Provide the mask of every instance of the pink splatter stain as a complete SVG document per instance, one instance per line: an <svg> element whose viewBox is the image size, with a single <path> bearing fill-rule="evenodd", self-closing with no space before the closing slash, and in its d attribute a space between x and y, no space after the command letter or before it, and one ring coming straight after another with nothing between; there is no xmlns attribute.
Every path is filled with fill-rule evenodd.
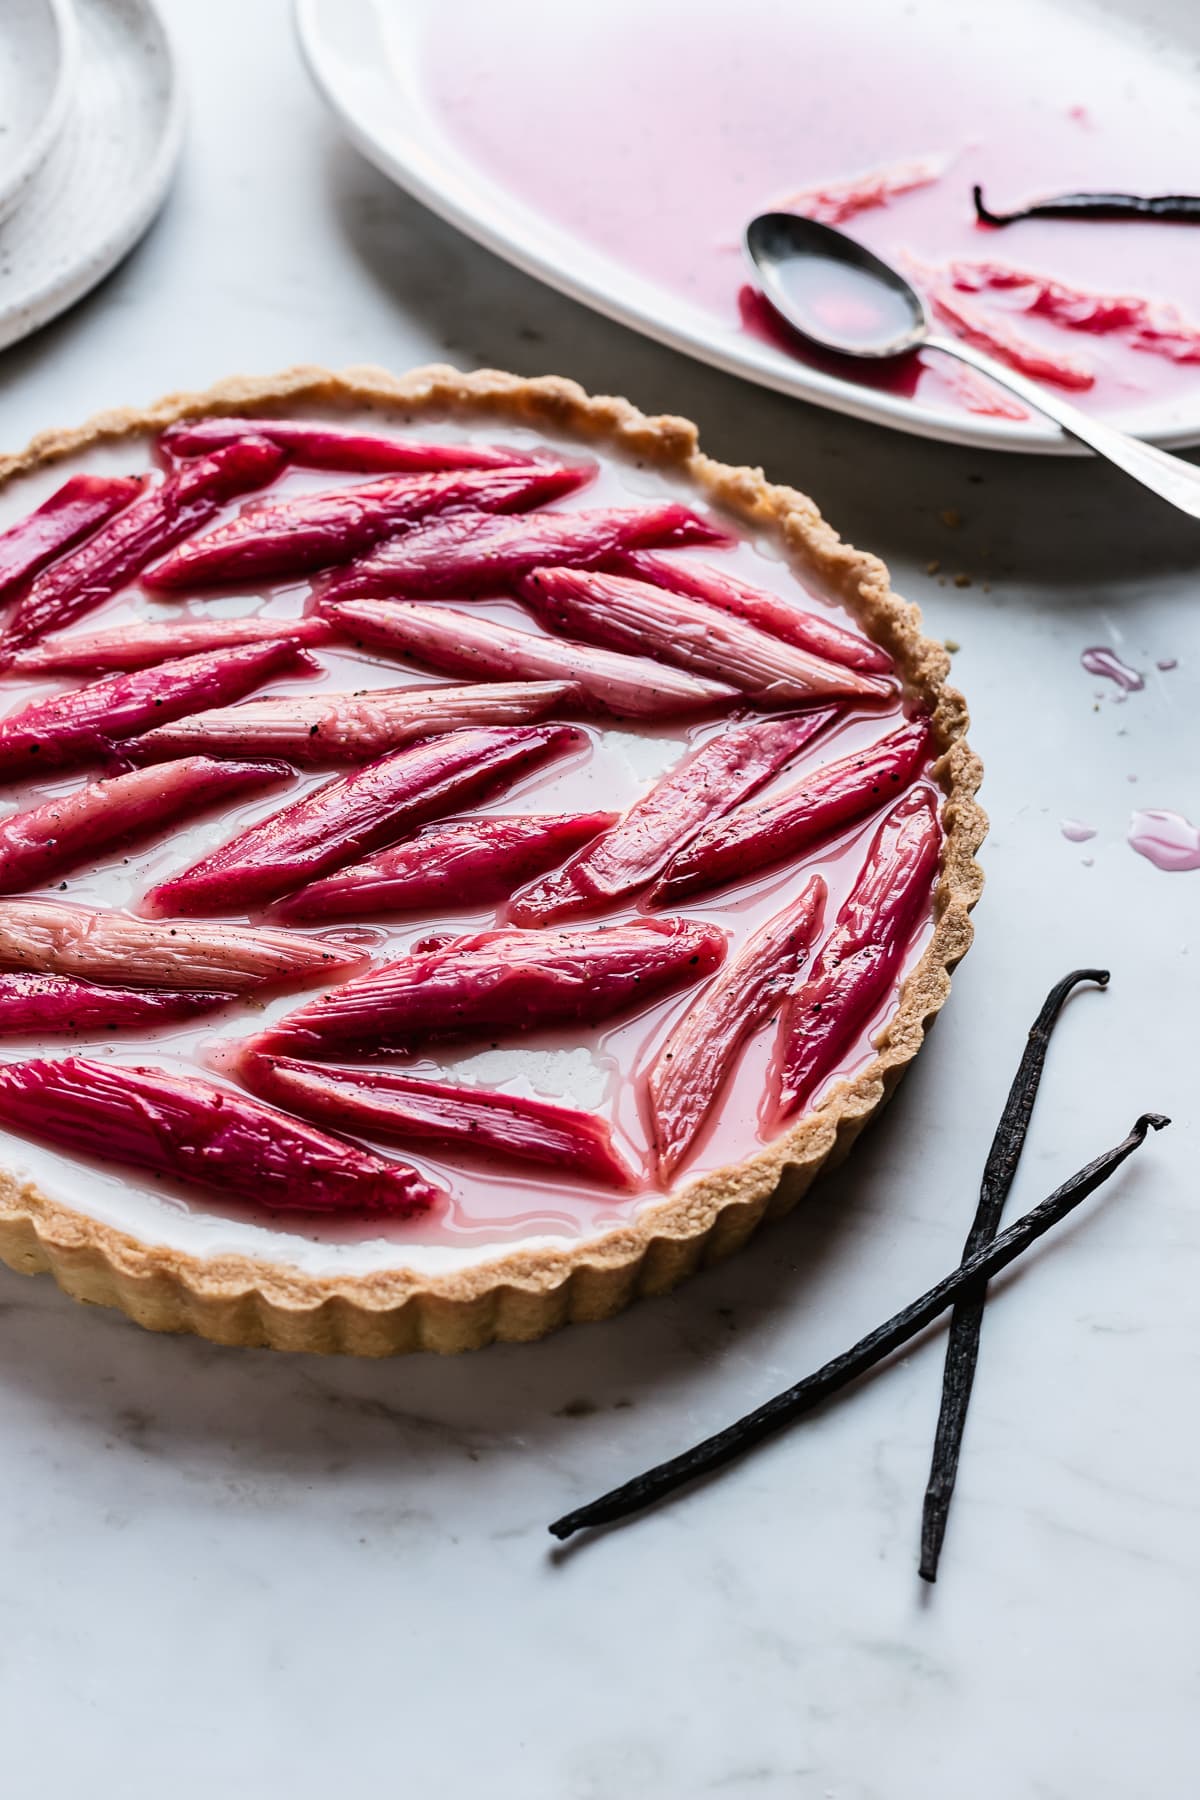
<svg viewBox="0 0 1200 1800"><path fill-rule="evenodd" d="M1175 812L1164 810L1144 810L1133 814L1127 840L1131 847L1161 870L1171 872L1200 870L1200 829Z"/></svg>
<svg viewBox="0 0 1200 1800"><path fill-rule="evenodd" d="M1156 667L1159 671L1168 672L1178 668L1178 659L1172 656L1168 656L1157 659Z"/></svg>
<svg viewBox="0 0 1200 1800"><path fill-rule="evenodd" d="M1077 820L1069 819L1063 819L1060 825L1062 836L1069 841L1075 843L1088 841L1097 835L1097 828Z"/></svg>
<svg viewBox="0 0 1200 1800"><path fill-rule="evenodd" d="M1122 661L1112 648L1105 646L1091 646L1083 650L1080 660L1083 668L1092 674L1110 679L1126 694L1143 689L1145 684L1142 675Z"/></svg>

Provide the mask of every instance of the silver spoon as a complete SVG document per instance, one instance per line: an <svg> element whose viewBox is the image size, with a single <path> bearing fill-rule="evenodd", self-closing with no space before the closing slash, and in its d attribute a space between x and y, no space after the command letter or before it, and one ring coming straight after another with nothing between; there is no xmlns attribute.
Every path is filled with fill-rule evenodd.
<svg viewBox="0 0 1200 1800"><path fill-rule="evenodd" d="M847 235L827 225L789 213L773 212L757 216L746 229L745 244L763 291L777 311L805 338L821 348L849 357L883 360L924 348L937 350L972 366L1012 392L1137 481L1194 518L1200 519L1200 468L1134 438L1086 414L1040 384L968 344L933 331L922 297L897 271Z"/></svg>

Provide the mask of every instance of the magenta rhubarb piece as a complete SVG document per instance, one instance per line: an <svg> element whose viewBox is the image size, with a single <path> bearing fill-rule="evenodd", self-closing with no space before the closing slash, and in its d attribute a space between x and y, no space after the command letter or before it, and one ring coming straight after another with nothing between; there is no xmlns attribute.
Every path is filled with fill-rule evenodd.
<svg viewBox="0 0 1200 1800"><path fill-rule="evenodd" d="M969 292L1003 291L1011 295L1021 313L1041 316L1066 329L1097 335L1117 335L1132 347L1182 363L1200 363L1200 327L1188 322L1174 305L1127 294L1105 294L1072 287L1044 275L1002 264L960 258L948 266L954 287Z"/></svg>
<svg viewBox="0 0 1200 1800"><path fill-rule="evenodd" d="M593 1024L632 1007L648 1004L662 992L699 980L722 962L726 947L726 933L711 925L678 918L644 921L572 931L499 930L458 939L439 949L415 953L367 972L289 1015L263 1037L264 1048L321 1056L352 1049L367 1052L410 1049L426 1039L486 1033L507 1035L565 1023Z"/></svg>
<svg viewBox="0 0 1200 1800"><path fill-rule="evenodd" d="M0 719L0 778L16 779L44 766L68 765L107 755L113 745L142 733L157 722L177 719L200 708L223 705L246 694L282 668L296 665L304 653L292 642L272 641L185 658L142 671L111 676L29 705Z"/></svg>
<svg viewBox="0 0 1200 1800"><path fill-rule="evenodd" d="M557 679L572 682L592 708L621 717L663 718L714 708L737 697L737 690L721 682L697 677L646 658L549 638L443 605L364 600L329 605L322 611L353 639L445 673L482 679L515 680Z"/></svg>
<svg viewBox="0 0 1200 1800"><path fill-rule="evenodd" d="M183 464L159 485L141 493L75 550L57 560L32 582L16 605L0 642L0 656L6 660L12 653L102 604L138 578L152 560L210 522L235 495L263 486L278 474L286 459L280 448L260 438L248 438L208 456Z"/></svg>
<svg viewBox="0 0 1200 1800"><path fill-rule="evenodd" d="M593 476L592 468L530 461L508 468L388 477L367 485L260 501L244 508L238 517L202 537L192 538L145 572L144 585L154 589L173 589L299 575L347 562L383 539L431 515L505 513L541 505L571 493Z"/></svg>
<svg viewBox="0 0 1200 1800"><path fill-rule="evenodd" d="M274 916L288 922L324 920L368 914L438 910L489 905L510 895L516 884L557 864L613 824L616 814L596 812L564 815L489 815L428 825L411 839L298 890L276 905Z"/></svg>
<svg viewBox="0 0 1200 1800"><path fill-rule="evenodd" d="M317 766L365 762L420 739L469 729L521 725L573 706L577 690L564 683L534 682L367 690L357 693L322 692L256 700L195 714L149 732L126 747L134 759L201 753L285 757L298 764Z"/></svg>
<svg viewBox="0 0 1200 1800"><path fill-rule="evenodd" d="M254 789L289 779L292 771L283 763L242 763L195 757L132 772L89 784L69 796L48 800L26 812L12 814L0 820L0 893L14 893L40 886L132 839L164 831L179 819Z"/></svg>
<svg viewBox="0 0 1200 1800"><path fill-rule="evenodd" d="M148 623L139 619L103 631L55 633L13 656L11 672L31 675L67 673L102 674L145 669L170 660L266 642L285 642L305 646L327 643L334 635L332 626L316 614L296 619L257 617L235 619L183 618L167 623Z"/></svg>
<svg viewBox="0 0 1200 1800"><path fill-rule="evenodd" d="M749 797L830 725L839 714L831 707L819 711L753 721L730 728L670 770L603 835L568 862L562 871L516 894L506 916L517 925L540 925L602 909L651 882L698 831Z"/></svg>
<svg viewBox="0 0 1200 1800"><path fill-rule="evenodd" d="M935 155L889 164L848 177L829 181L790 193L778 202L780 209L792 211L819 222L839 226L861 213L888 205L893 199L937 182L948 168L950 159L944 155Z"/></svg>
<svg viewBox="0 0 1200 1800"><path fill-rule="evenodd" d="M894 697L895 683L814 656L732 614L634 578L563 567L542 567L519 582L520 595L551 630L620 651L649 655L702 676L724 680L761 705L792 706L828 699L880 700Z"/></svg>
<svg viewBox="0 0 1200 1800"><path fill-rule="evenodd" d="M468 595L497 591L543 564L595 565L642 546L729 545L728 534L678 502L661 502L647 507L538 513L514 519L467 513L427 526L379 547L338 575L324 591L327 600L377 596L418 596L437 593Z"/></svg>
<svg viewBox="0 0 1200 1800"><path fill-rule="evenodd" d="M211 417L183 421L165 430L158 443L168 457L189 458L223 448L252 435L267 438L288 453L290 460L304 467L362 473L438 472L464 468L486 468L506 466L530 460L525 452L505 447L459 443L447 444L398 439L329 425L256 417Z"/></svg>
<svg viewBox="0 0 1200 1800"><path fill-rule="evenodd" d="M675 594L688 596L736 615L767 633L814 655L868 673L888 673L893 661L884 650L865 638L812 611L798 607L777 596L707 564L678 560L656 551L634 551L624 559L630 574Z"/></svg>
<svg viewBox="0 0 1200 1800"><path fill-rule="evenodd" d="M420 1079L392 1069L332 1068L256 1051L253 1041L242 1049L236 1071L240 1080L256 1094L296 1114L370 1137L430 1143L441 1147L519 1163L548 1164L560 1173L630 1192L639 1180L618 1154L607 1122L595 1115L553 1103L460 1085Z"/></svg>
<svg viewBox="0 0 1200 1800"><path fill-rule="evenodd" d="M152 915L242 912L283 895L401 837L417 825L515 780L540 760L578 745L583 735L573 726L554 725L463 731L428 740L339 777L256 824L150 892L142 905Z"/></svg>
<svg viewBox="0 0 1200 1800"><path fill-rule="evenodd" d="M740 1047L748 1037L763 1026L795 986L812 941L820 928L827 892L823 879L816 875L807 882L798 897L750 937L671 1032L649 1072L647 1087L653 1136L663 1177L670 1177L687 1154L730 1073Z"/></svg>
<svg viewBox="0 0 1200 1800"><path fill-rule="evenodd" d="M910 790L891 810L872 841L864 866L815 960L808 978L785 1005L776 1053L776 1123L795 1113L831 1072L885 998L928 902L939 862L941 834L935 799L929 789Z"/></svg>
<svg viewBox="0 0 1200 1800"><path fill-rule="evenodd" d="M286 931L225 925L201 925L151 921L122 912L40 899L1 899L0 904L0 969L37 974L60 975L117 987L207 990L235 993L335 979L363 966L367 959L363 952Z"/></svg>
<svg viewBox="0 0 1200 1800"><path fill-rule="evenodd" d="M141 492L145 482L140 478L110 477L81 474L71 477L40 506L0 534L0 600L9 598L17 589L97 529Z"/></svg>
<svg viewBox="0 0 1200 1800"><path fill-rule="evenodd" d="M0 1036L41 1036L90 1033L166 1024L212 1010L229 1002L233 995L223 991L146 989L102 986L64 976L21 973L0 974Z"/></svg>
<svg viewBox="0 0 1200 1800"><path fill-rule="evenodd" d="M884 805L916 776L930 749L929 722L920 717L869 746L819 768L790 787L760 803L744 806L700 831L671 861L651 895L654 905L675 905L685 896L741 879L796 855Z"/></svg>
<svg viewBox="0 0 1200 1800"><path fill-rule="evenodd" d="M202 1080L79 1057L0 1064L0 1125L55 1150L132 1166L203 1188L271 1213L386 1213L404 1217L424 1211L444 1198L443 1192L417 1171L301 1123L257 1101Z"/></svg>
<svg viewBox="0 0 1200 1800"><path fill-rule="evenodd" d="M935 314L967 342L989 353L1016 370L1039 381L1047 381L1072 390L1082 391L1093 387L1096 373L1087 362L1064 351L1049 349L1017 329L1007 317L966 300L939 271L924 271L917 276Z"/></svg>

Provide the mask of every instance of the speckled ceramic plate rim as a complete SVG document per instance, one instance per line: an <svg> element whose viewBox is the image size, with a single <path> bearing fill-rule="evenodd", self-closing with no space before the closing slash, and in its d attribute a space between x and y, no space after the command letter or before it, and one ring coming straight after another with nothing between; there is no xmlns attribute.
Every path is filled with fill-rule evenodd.
<svg viewBox="0 0 1200 1800"><path fill-rule="evenodd" d="M74 96L80 61L79 36L71 0L40 0L57 39L57 59L49 97L21 157L0 185L0 224L7 220L23 201L26 191L47 158L66 122Z"/></svg>
<svg viewBox="0 0 1200 1800"><path fill-rule="evenodd" d="M700 451L696 428L683 418L646 416L623 399L589 396L572 381L432 366L397 377L380 368L296 369L272 377L235 379L200 393L169 396L150 407L104 413L78 428L41 434L24 451L0 459L0 484L103 443L157 431L179 418L227 411L386 408L406 415L441 414L563 432L682 477L748 528L773 534L792 562L819 577L871 636L888 648L912 693L930 710L938 756L932 770L942 790L945 840L930 943L902 986L899 1009L877 1039L874 1059L769 1147L643 1206L627 1224L563 1247L494 1254L451 1274L425 1274L400 1266L361 1275L309 1275L288 1264L283 1245L277 1261L241 1255L204 1258L138 1240L0 1171L0 1258L22 1272L48 1271L75 1298L116 1307L153 1330L190 1330L220 1343L379 1355L421 1348L449 1352L540 1336L569 1320L608 1318L637 1296L666 1290L701 1264L740 1246L763 1219L790 1209L820 1170L839 1160L897 1084L949 993L950 973L972 941L969 915L984 881L976 857L987 823L975 797L983 770L966 742L967 716L963 698L946 683L950 663L944 647L921 635L919 610L892 593L884 563L843 543L806 495L768 482L760 469L718 464Z"/></svg>

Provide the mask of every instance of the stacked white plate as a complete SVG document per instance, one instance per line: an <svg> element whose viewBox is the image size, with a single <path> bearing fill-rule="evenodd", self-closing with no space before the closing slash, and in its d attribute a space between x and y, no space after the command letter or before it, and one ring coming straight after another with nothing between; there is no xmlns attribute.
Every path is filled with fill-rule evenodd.
<svg viewBox="0 0 1200 1800"><path fill-rule="evenodd" d="M0 349L34 331L83 296L127 254L150 223L166 194L183 136L181 95L169 42L153 0L2 0L0 7Z"/></svg>

